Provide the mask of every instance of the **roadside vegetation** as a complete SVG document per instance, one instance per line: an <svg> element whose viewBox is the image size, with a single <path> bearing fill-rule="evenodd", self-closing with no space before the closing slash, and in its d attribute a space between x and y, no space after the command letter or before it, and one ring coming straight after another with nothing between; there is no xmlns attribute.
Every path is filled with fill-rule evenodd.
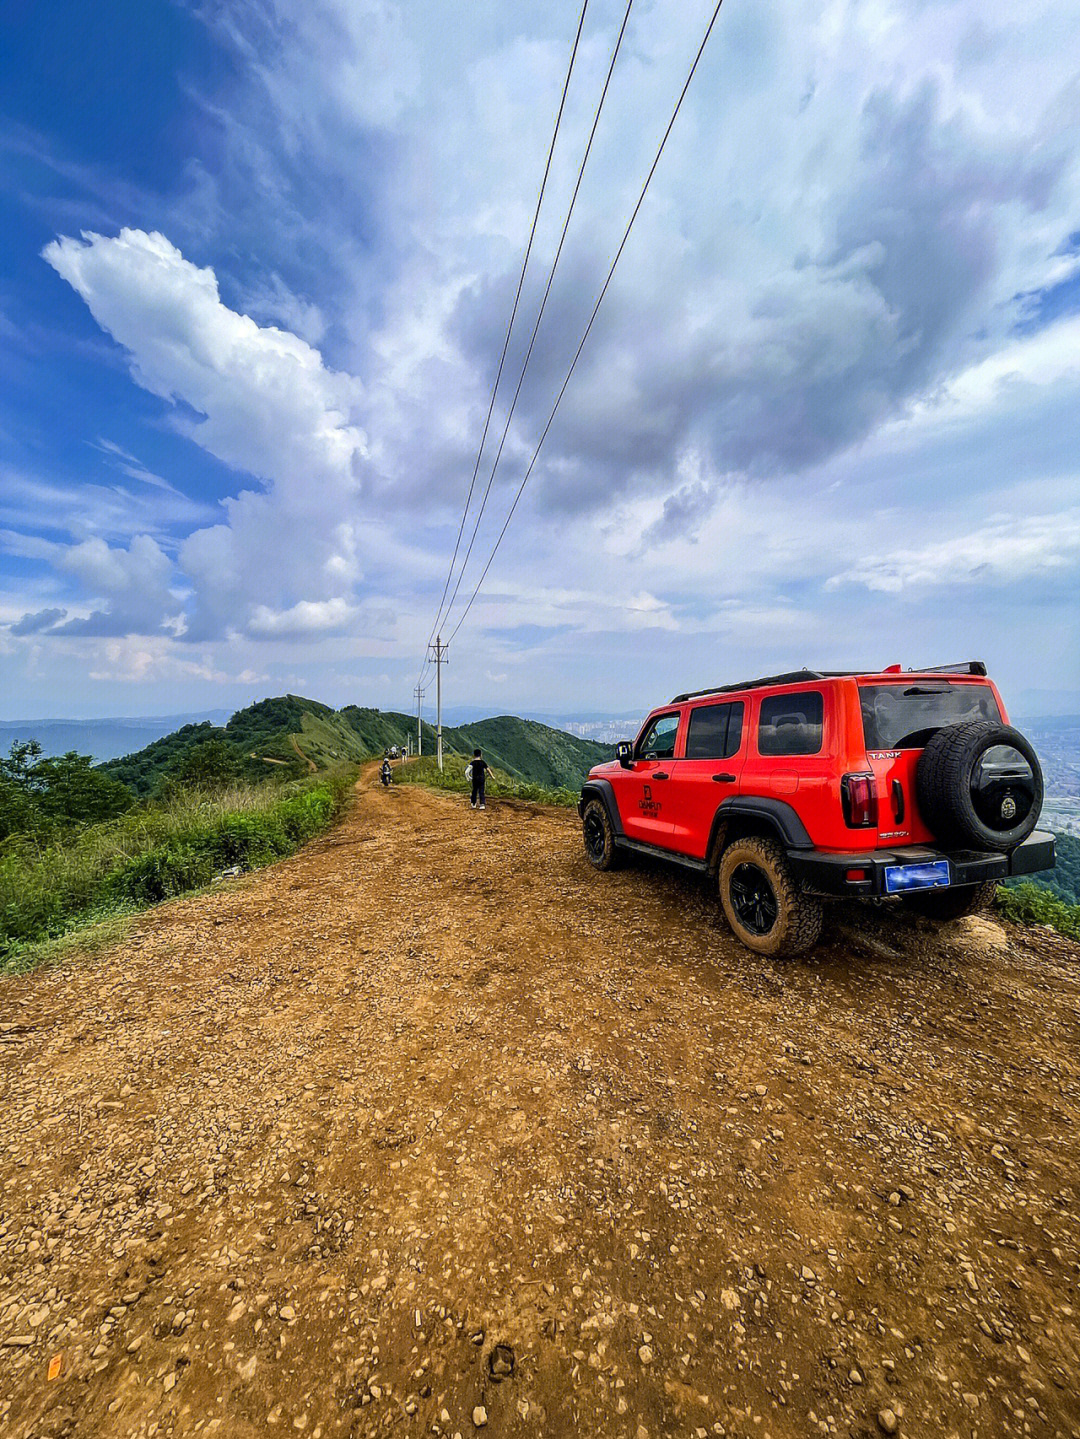
<svg viewBox="0 0 1080 1439"><path fill-rule="evenodd" d="M465 768L469 761L468 757L444 752L444 770L440 773L435 756L422 756L394 769L394 784L420 784L435 789L469 794L471 788L465 777ZM554 805L562 807L577 807L579 791L564 787L551 787L528 781L518 780L493 767L489 771L485 794L491 798L513 798L540 804Z"/></svg>
<svg viewBox="0 0 1080 1439"><path fill-rule="evenodd" d="M997 911L1003 917L1014 922L1029 925L1045 925L1070 938L1080 940L1080 905L1068 903L1058 897L1047 888L1029 881L1008 883L999 887L996 900Z"/></svg>
<svg viewBox="0 0 1080 1439"><path fill-rule="evenodd" d="M212 738L182 767L162 778L153 797L142 800L80 755L43 762L30 745L15 746L0 766L0 973L28 968L45 957L42 944L104 920L115 919L165 899L199 889L229 868L251 869L288 855L328 824L343 805L356 771L345 769L304 780L252 783L232 777L229 755Z"/></svg>

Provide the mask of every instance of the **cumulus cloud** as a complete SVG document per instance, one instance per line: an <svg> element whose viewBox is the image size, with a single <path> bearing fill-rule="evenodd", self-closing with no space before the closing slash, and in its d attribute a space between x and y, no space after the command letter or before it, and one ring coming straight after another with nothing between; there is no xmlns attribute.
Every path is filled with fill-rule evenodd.
<svg viewBox="0 0 1080 1439"><path fill-rule="evenodd" d="M283 611L275 611L266 606L256 606L247 629L252 635L269 637L286 636L292 637L339 633L356 620L358 607L349 603L346 599L340 597L326 601L301 601Z"/></svg>
<svg viewBox="0 0 1080 1439"><path fill-rule="evenodd" d="M76 577L95 602L102 604L87 617L70 619L61 628L65 635L121 635L133 632L144 634L161 630L170 614L179 608L170 588L173 571L172 563L155 539L145 535L136 535L127 547L109 546L102 538L92 538L62 550L56 558L57 567Z"/></svg>
<svg viewBox="0 0 1080 1439"><path fill-rule="evenodd" d="M1050 571L1074 569L1080 559L1080 509L1051 515L1029 516L1004 515L995 517L976 530L885 555L874 555L829 578L826 588L835 589L848 583L891 594L915 587L968 585L977 582L1014 582Z"/></svg>
<svg viewBox="0 0 1080 1439"><path fill-rule="evenodd" d="M48 608L35 612L25 614L10 626L10 635L18 637L40 634L53 628L68 613L64 608Z"/></svg>
<svg viewBox="0 0 1080 1439"><path fill-rule="evenodd" d="M349 417L363 394L355 378L327 369L318 351L298 337L275 327L262 327L222 304L214 271L191 264L163 235L126 229L113 239L89 233L80 240L62 238L45 247L45 258L85 300L96 320L129 352L133 378L146 389L179 406L172 421L181 432L231 466L265 482L263 491L246 490L226 503L229 523L193 533L181 548L180 563L196 592L190 633L198 639L221 633L228 623L244 623L245 609L294 597L297 589L321 589L328 600L342 582L358 579L355 528L342 516L354 516L362 488L365 439Z"/></svg>

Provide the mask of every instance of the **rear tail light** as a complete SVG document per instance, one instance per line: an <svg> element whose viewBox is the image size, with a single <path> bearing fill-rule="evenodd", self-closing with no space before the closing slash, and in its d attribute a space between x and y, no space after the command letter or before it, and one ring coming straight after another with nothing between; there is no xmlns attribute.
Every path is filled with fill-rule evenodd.
<svg viewBox="0 0 1080 1439"><path fill-rule="evenodd" d="M853 868L846 871L845 876L847 883L858 883L866 881L868 877L866 869L857 869Z"/></svg>
<svg viewBox="0 0 1080 1439"><path fill-rule="evenodd" d="M876 828L878 821L877 797L874 786L875 782L873 774L848 774L843 776L841 784L841 796L845 822L849 828Z"/></svg>

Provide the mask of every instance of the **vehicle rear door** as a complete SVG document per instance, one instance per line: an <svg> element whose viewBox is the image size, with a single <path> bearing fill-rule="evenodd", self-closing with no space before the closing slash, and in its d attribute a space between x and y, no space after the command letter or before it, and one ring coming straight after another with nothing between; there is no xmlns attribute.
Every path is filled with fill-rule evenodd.
<svg viewBox="0 0 1080 1439"><path fill-rule="evenodd" d="M987 683L958 681L935 676L906 675L895 681L859 682L859 698L869 768L875 777L878 797L878 847L890 848L903 845L932 843L936 838L922 819L917 806L917 768L927 741L943 726L980 718L1000 720L1001 712L992 688Z"/></svg>
<svg viewBox="0 0 1080 1439"><path fill-rule="evenodd" d="M615 783L619 812L627 838L671 848L672 816L669 789L675 764L674 757L683 712L676 708L650 716L635 746L630 768L622 771Z"/></svg>
<svg viewBox="0 0 1080 1439"><path fill-rule="evenodd" d="M723 799L738 792L744 753L745 703L740 700L696 703L689 711L681 758L676 761L671 780L671 811L673 818L672 847L679 852L699 858L705 857L714 817Z"/></svg>

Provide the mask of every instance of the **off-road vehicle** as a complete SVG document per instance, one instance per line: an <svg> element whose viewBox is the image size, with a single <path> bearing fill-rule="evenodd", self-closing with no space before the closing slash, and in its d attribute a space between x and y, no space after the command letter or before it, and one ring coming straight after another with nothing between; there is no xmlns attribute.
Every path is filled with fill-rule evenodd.
<svg viewBox="0 0 1080 1439"><path fill-rule="evenodd" d="M896 665L877 673L797 671L680 695L648 715L635 741L619 742L615 761L591 769L579 802L586 856L597 870L613 870L631 851L660 856L700 872L718 884L724 914L737 937L756 953L778 956L807 951L820 937L824 899L895 900L934 920L956 919L991 903L998 880L1054 867L1054 837L1035 830L1043 799L1043 776L1031 743L1010 724L1000 696L980 661L913 672Z"/></svg>

